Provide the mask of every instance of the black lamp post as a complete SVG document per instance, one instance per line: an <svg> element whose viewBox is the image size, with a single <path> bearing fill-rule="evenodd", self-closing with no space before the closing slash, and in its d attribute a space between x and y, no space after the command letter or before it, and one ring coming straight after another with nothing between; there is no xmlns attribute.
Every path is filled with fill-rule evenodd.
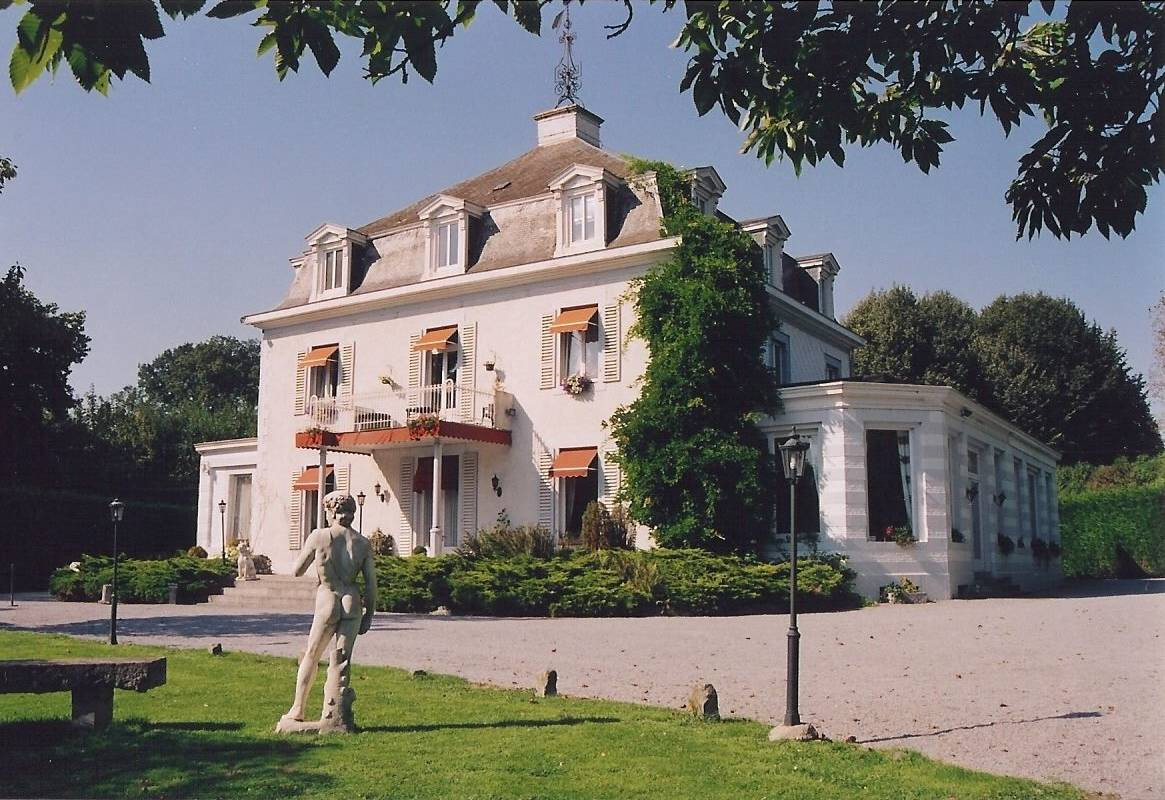
<svg viewBox="0 0 1165 800"><path fill-rule="evenodd" d="M220 513L221 550L221 559L224 564L226 560L225 555L225 512L227 504L225 500L220 500L218 506Z"/></svg>
<svg viewBox="0 0 1165 800"><path fill-rule="evenodd" d="M117 645L117 621L118 587L118 523L123 520L124 510L124 505L119 499L114 499L109 505L110 512L113 525L113 577L111 603L110 636L109 641L110 645Z"/></svg>
<svg viewBox="0 0 1165 800"><path fill-rule="evenodd" d="M362 521L363 507L365 502L366 496L361 490L356 496L356 500L359 508L359 514L358 531L362 536Z"/></svg>
<svg viewBox="0 0 1165 800"><path fill-rule="evenodd" d="M802 440L794 428L791 436L780 445L781 462L784 475L789 484L791 553L790 576L790 625L787 635L787 691L784 723L786 727L801 725L798 703L799 684L799 632L797 626L796 603L797 553L797 533L795 529L795 485L803 474L806 454L810 446L808 441Z"/></svg>

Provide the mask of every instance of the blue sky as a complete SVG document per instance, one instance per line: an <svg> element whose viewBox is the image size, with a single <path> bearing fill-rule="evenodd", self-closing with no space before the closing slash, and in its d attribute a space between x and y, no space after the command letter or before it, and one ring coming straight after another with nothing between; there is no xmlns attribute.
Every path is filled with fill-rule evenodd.
<svg viewBox="0 0 1165 800"><path fill-rule="evenodd" d="M53 83L43 78L19 96L0 86L0 152L14 159L21 173L0 195L0 262L24 264L29 286L42 299L87 312L92 351L72 376L75 389L110 393L135 380L137 366L169 347L217 334L254 335L238 318L277 304L291 279L287 259L301 251L304 236L325 220L355 227L511 158L534 145L533 113L553 106L552 73L561 51L554 36L534 37L485 4L477 21L439 51L436 84L388 79L375 86L362 79L357 47L346 45L341 63L329 79L308 58L300 73L278 82L269 56L254 57L260 32L237 20L166 22L167 37L149 44L153 80L116 83L109 97L84 94L64 68ZM683 16L641 6L628 33L606 42L600 26L621 20L621 6L594 3L574 12L583 102L604 118L604 147L688 166L713 164L729 186L721 208L741 218L780 212L794 234L786 247L794 254L833 251L843 268L837 283L838 313L847 311L870 290L900 283L921 292L945 288L979 308L1000 294L1039 290L1071 299L1104 328L1115 328L1133 369L1148 376L1151 365L1150 307L1165 285L1165 190L1151 190L1149 212L1129 239L1017 240L1003 196L1019 155L1041 131L1033 120L1005 140L995 122L969 110L952 117L955 137L937 171L924 175L887 147L847 150L846 166L808 168L799 179L786 162L767 168L752 155L740 155L741 133L717 111L698 119L689 96L677 92L686 57L670 47ZM20 8L0 13L0 53L8 57Z"/></svg>

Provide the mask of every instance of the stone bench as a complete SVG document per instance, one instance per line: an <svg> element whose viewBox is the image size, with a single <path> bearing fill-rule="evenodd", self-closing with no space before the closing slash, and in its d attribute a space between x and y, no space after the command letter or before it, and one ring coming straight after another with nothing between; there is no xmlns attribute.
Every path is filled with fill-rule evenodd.
<svg viewBox="0 0 1165 800"><path fill-rule="evenodd" d="M72 722L79 727L96 730L105 728L112 720L114 688L127 689L143 692L166 683L166 658L147 660L119 659L18 660L0 661L0 694L15 693L42 693L64 691L72 691Z"/></svg>

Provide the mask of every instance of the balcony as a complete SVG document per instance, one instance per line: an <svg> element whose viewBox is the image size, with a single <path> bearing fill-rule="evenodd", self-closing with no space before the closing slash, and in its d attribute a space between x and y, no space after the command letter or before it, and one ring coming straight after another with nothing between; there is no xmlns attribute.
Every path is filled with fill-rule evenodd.
<svg viewBox="0 0 1165 800"><path fill-rule="evenodd" d="M304 406L308 430L296 435L296 447L319 447L366 454L390 446L406 446L411 442L429 439L456 439L510 445L510 394L499 390L483 391L449 383L398 390L385 389L381 391L342 397L311 397Z"/></svg>

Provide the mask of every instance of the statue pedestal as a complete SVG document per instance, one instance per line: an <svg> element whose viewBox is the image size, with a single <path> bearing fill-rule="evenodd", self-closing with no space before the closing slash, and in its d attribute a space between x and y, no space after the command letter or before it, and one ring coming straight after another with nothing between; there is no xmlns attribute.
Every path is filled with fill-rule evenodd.
<svg viewBox="0 0 1165 800"><path fill-rule="evenodd" d="M321 719L317 721L297 720L285 715L278 722L275 729L277 733L317 733L321 734L354 733L356 729L352 707L357 693L348 684L348 662L343 659L343 649L337 648L331 652L324 690L324 701Z"/></svg>

